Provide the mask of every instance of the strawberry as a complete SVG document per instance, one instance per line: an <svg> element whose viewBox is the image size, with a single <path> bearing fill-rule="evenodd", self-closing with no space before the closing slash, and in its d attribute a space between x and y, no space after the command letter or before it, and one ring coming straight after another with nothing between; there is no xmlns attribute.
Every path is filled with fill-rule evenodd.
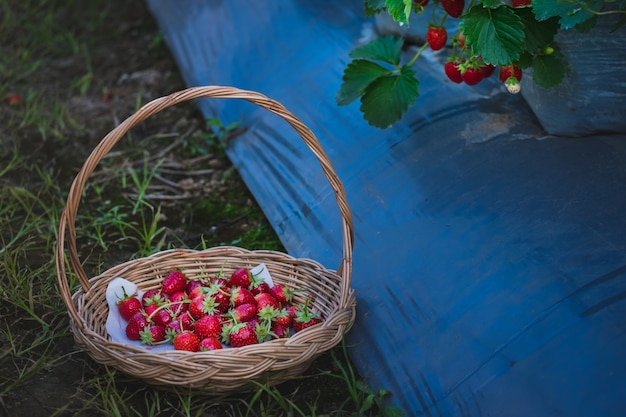
<svg viewBox="0 0 626 417"><path fill-rule="evenodd" d="M169 323L166 327L166 331L168 338L172 340L175 335L182 332L186 330L191 330L192 328L193 320L190 315L185 313L177 317Z"/></svg>
<svg viewBox="0 0 626 417"><path fill-rule="evenodd" d="M188 311L190 300L187 296L187 294L183 291L173 293L168 300L170 304L169 308L174 315L178 315Z"/></svg>
<svg viewBox="0 0 626 417"><path fill-rule="evenodd" d="M462 75L457 63L450 61L449 61L444 64L444 71L448 78L452 81L458 84L463 82L463 80Z"/></svg>
<svg viewBox="0 0 626 417"><path fill-rule="evenodd" d="M286 328L288 328L292 326L293 322L293 317L289 312L287 309L283 308L278 311L274 320L275 323Z"/></svg>
<svg viewBox="0 0 626 417"><path fill-rule="evenodd" d="M435 51L441 50L445 45L447 41L447 31L444 27L436 26L430 26L427 31L426 40L432 50Z"/></svg>
<svg viewBox="0 0 626 417"><path fill-rule="evenodd" d="M199 349L199 339L197 335L189 331L185 331L177 335L176 335L173 341L173 345L175 350L181 350L193 352L197 352Z"/></svg>
<svg viewBox="0 0 626 417"><path fill-rule="evenodd" d="M254 296L257 305L259 310L263 309L263 308L268 306L272 307L277 310L280 306L278 300L272 294L268 293L261 293Z"/></svg>
<svg viewBox="0 0 626 417"><path fill-rule="evenodd" d="M239 347L256 344L259 342L256 334L254 330L249 326L245 323L239 323L233 325L229 330L228 336L230 343L231 347Z"/></svg>
<svg viewBox="0 0 626 417"><path fill-rule="evenodd" d="M218 350L223 348L222 344L221 343L217 337L208 337L201 340L199 346L199 350L201 351L205 351Z"/></svg>
<svg viewBox="0 0 626 417"><path fill-rule="evenodd" d="M160 305L153 304L149 304L149 305L144 306L143 311L147 317L151 315L160 308Z"/></svg>
<svg viewBox="0 0 626 417"><path fill-rule="evenodd" d="M230 305L236 307L243 304L256 304L255 296L253 295L251 291L245 288L241 287L233 287L230 297Z"/></svg>
<svg viewBox="0 0 626 417"><path fill-rule="evenodd" d="M19 106L22 102L22 100L20 96L16 94L13 94L8 97L7 102L9 106Z"/></svg>
<svg viewBox="0 0 626 417"><path fill-rule="evenodd" d="M149 325L143 328L140 333L140 338L142 343L148 345L152 345L157 344L164 341L166 334L166 330L164 326L155 324L153 325Z"/></svg>
<svg viewBox="0 0 626 417"><path fill-rule="evenodd" d="M464 72L462 72L462 78L464 82L468 85L472 86L477 84L481 82L484 77L484 73L482 68L475 68L470 66L466 67Z"/></svg>
<svg viewBox="0 0 626 417"><path fill-rule="evenodd" d="M126 336L131 340L141 340L141 332L145 327L149 326L149 322L142 312L137 312L131 316L127 323L125 330Z"/></svg>
<svg viewBox="0 0 626 417"><path fill-rule="evenodd" d="M293 328L296 333L301 331L312 326L321 322L321 320L315 313L311 312L308 306L310 299L307 299L304 305L297 312L293 322Z"/></svg>
<svg viewBox="0 0 626 417"><path fill-rule="evenodd" d="M148 318L153 324L160 325L164 327L168 325L173 319L171 312L165 309L160 309L152 313Z"/></svg>
<svg viewBox="0 0 626 417"><path fill-rule="evenodd" d="M491 76L495 70L495 66L491 64L486 64L482 67L483 75L483 79L485 79Z"/></svg>
<svg viewBox="0 0 626 417"><path fill-rule="evenodd" d="M441 0L441 4L446 13L452 17L456 18L460 17L463 11L465 4L465 0Z"/></svg>
<svg viewBox="0 0 626 417"><path fill-rule="evenodd" d="M512 7L515 8L530 6L531 6L531 0L512 0Z"/></svg>
<svg viewBox="0 0 626 417"><path fill-rule="evenodd" d="M499 77L500 81L504 83L505 86L510 93L516 94L521 90L521 86L520 82L522 78L522 69L515 65L511 64L511 65L500 66Z"/></svg>
<svg viewBox="0 0 626 417"><path fill-rule="evenodd" d="M257 314L258 310L256 304L242 304L230 310L225 316L232 318L233 321L237 323L246 322L252 320Z"/></svg>
<svg viewBox="0 0 626 417"><path fill-rule="evenodd" d="M198 280L189 280L185 288L185 293L190 294L197 288L204 287L206 286L202 281Z"/></svg>
<svg viewBox="0 0 626 417"><path fill-rule="evenodd" d="M280 324L276 322L272 324L271 328L271 332L275 338L286 338L290 336L291 334L289 328L289 326L284 326Z"/></svg>
<svg viewBox="0 0 626 417"><path fill-rule="evenodd" d="M118 310L121 316L127 321L137 312L138 312L142 309L142 305L140 299L136 298L136 294L130 295L127 294L125 289L122 285L123 297L117 302Z"/></svg>
<svg viewBox="0 0 626 417"><path fill-rule="evenodd" d="M187 278L183 272L179 270L174 270L167 274L163 281L161 290L163 294L170 295L176 292L185 290L187 285Z"/></svg>
<svg viewBox="0 0 626 417"><path fill-rule="evenodd" d="M252 275L250 287L249 288L254 295L256 295L260 293L265 293L270 292L270 285L257 275Z"/></svg>
<svg viewBox="0 0 626 417"><path fill-rule="evenodd" d="M252 276L251 271L247 268L241 268L236 270L235 270L227 281L227 286L232 287L236 287L249 288L251 284Z"/></svg>
<svg viewBox="0 0 626 417"><path fill-rule="evenodd" d="M159 289L150 289L144 293L141 300L144 307L148 305L161 305L166 301L165 298Z"/></svg>
<svg viewBox="0 0 626 417"><path fill-rule="evenodd" d="M221 334L222 326L219 318L213 315L205 315L196 321L193 325L193 330L196 335L201 339L212 337L217 337Z"/></svg>
<svg viewBox="0 0 626 417"><path fill-rule="evenodd" d="M285 285L281 284L277 284L270 288L272 293L281 305L281 306L285 306L289 304L293 299L293 290Z"/></svg>
<svg viewBox="0 0 626 417"><path fill-rule="evenodd" d="M214 299L214 304L216 309L222 312L227 312L231 305L231 295L232 289L226 286L225 281L221 280L218 280L211 283L206 292L206 294Z"/></svg>
<svg viewBox="0 0 626 417"><path fill-rule="evenodd" d="M214 314L219 311L217 308L216 303L214 298L208 295L200 295L191 300L188 312L194 319L198 319L205 315L210 314Z"/></svg>

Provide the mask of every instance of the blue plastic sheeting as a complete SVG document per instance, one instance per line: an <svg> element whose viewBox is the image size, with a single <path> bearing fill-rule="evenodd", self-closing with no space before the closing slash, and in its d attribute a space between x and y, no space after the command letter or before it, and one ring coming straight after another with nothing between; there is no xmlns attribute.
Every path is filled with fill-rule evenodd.
<svg viewBox="0 0 626 417"><path fill-rule="evenodd" d="M390 401L412 416L626 416L626 167L626 137L622 135L570 138L547 137L523 98L509 95L494 78L474 88L448 83L441 69L441 57L429 54L417 64L422 96L401 122L384 131L367 126L357 106L338 107L334 100L349 52L372 27L362 13L362 1L243 0L207 1L147 0L188 85L231 85L264 93L286 105L315 132L343 181L354 216L356 237L353 282L358 301L358 318L348 337L351 359L374 389L384 388L393 392ZM332 268L342 256L339 215L331 189L313 157L286 123L249 103L230 101L199 101L198 105L206 116L217 116L227 122L242 119L249 130L229 144L228 153L289 251L293 256L313 258Z"/></svg>

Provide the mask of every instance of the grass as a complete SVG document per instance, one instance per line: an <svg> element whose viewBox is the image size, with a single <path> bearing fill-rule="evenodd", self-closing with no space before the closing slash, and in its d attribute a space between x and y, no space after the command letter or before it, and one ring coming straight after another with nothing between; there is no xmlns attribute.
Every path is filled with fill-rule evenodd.
<svg viewBox="0 0 626 417"><path fill-rule="evenodd" d="M146 60L160 66L174 67L162 41L142 2L57 0L0 0L0 277L0 415L111 416L398 416L399 410L385 406L386 391L373 392L352 366L343 345L320 357L307 373L294 381L275 387L260 386L254 393L213 398L189 392L163 392L143 384L115 370L97 364L75 347L68 323L67 312L57 288L54 255L59 217L73 177L96 143L124 117L157 93L149 84L120 84L120 74L144 69ZM225 155L223 144L240 126L224 126L216 119L202 120L194 107L183 105L135 129L103 160L87 183L77 221L77 242L85 270L93 276L114 264L174 247L202 248L230 244L252 249L283 250L282 245ZM184 87L175 73L167 81L170 91ZM21 95L22 105L9 106L6 99L13 94ZM123 22L119 21L122 10L128 14Z"/></svg>

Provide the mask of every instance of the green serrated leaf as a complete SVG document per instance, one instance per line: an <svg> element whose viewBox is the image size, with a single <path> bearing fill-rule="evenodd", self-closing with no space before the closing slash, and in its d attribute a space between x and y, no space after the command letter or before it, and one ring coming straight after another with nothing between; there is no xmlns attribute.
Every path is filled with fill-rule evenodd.
<svg viewBox="0 0 626 417"><path fill-rule="evenodd" d="M399 64L401 56L402 48L404 41L401 37L391 36L386 36L377 38L365 45L354 49L350 52L349 57L354 58L383 61L396 66Z"/></svg>
<svg viewBox="0 0 626 417"><path fill-rule="evenodd" d="M502 5L502 0L484 0L479 2L486 6L484 7L492 8L496 8Z"/></svg>
<svg viewBox="0 0 626 417"><path fill-rule="evenodd" d="M415 75L415 70L411 67L406 65L401 68L400 72L390 75L378 78L368 86L361 99L361 110L366 120L373 126L383 129L400 120L410 105L414 103L419 94L419 83Z"/></svg>
<svg viewBox="0 0 626 417"><path fill-rule="evenodd" d="M386 0L385 5L390 16L397 22L408 25L409 21L410 14L412 9L412 0Z"/></svg>
<svg viewBox="0 0 626 417"><path fill-rule="evenodd" d="M560 28L569 29L587 20L593 16L593 13L588 10L587 7L597 10L601 10L604 0L595 0L583 2L579 0L562 0L558 1L552 0L532 0L532 9L538 21L546 20L552 17L559 17Z"/></svg>
<svg viewBox="0 0 626 417"><path fill-rule="evenodd" d="M518 15L509 6L500 6L494 9L484 8L480 5L474 5L461 17L460 26L466 36L466 43L472 46L474 53L481 56L485 62L495 65L504 65L516 61L524 50L525 42L524 24Z"/></svg>
<svg viewBox="0 0 626 417"><path fill-rule="evenodd" d="M385 0L364 0L364 2L365 12L366 16L372 16L382 11L385 7Z"/></svg>
<svg viewBox="0 0 626 417"><path fill-rule="evenodd" d="M344 70L343 81L336 96L336 101L338 105L348 105L362 95L367 87L378 78L391 74L391 71L376 63L366 60L354 60L348 64Z"/></svg>
<svg viewBox="0 0 626 417"><path fill-rule="evenodd" d="M566 60L559 48L555 45L553 53L549 55L541 55L534 57L532 67L533 79L537 85L546 88L557 86L563 81L569 70Z"/></svg>
<svg viewBox="0 0 626 417"><path fill-rule="evenodd" d="M545 47L549 45L554 41L554 37L559 30L558 18L551 18L540 22L536 20L535 16L530 8L517 8L513 11L519 16L523 23L525 34L525 46L526 50L533 54L539 51L543 51Z"/></svg>

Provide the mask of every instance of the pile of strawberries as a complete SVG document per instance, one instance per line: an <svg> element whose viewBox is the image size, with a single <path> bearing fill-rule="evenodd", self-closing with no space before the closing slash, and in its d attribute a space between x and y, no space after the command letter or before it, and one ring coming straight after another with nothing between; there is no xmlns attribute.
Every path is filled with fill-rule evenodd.
<svg viewBox="0 0 626 417"><path fill-rule="evenodd" d="M246 268L236 269L227 279L220 273L215 276L190 280L181 270L173 270L165 277L160 288L146 291L141 298L126 294L117 302L120 315L127 321L125 332L128 338L149 345L172 343L174 349L194 352L221 349L227 346L238 347L266 342L273 339L289 337L293 334L321 322L321 318L309 308L310 298L298 305L293 298L295 290L282 284L269 285Z"/></svg>

